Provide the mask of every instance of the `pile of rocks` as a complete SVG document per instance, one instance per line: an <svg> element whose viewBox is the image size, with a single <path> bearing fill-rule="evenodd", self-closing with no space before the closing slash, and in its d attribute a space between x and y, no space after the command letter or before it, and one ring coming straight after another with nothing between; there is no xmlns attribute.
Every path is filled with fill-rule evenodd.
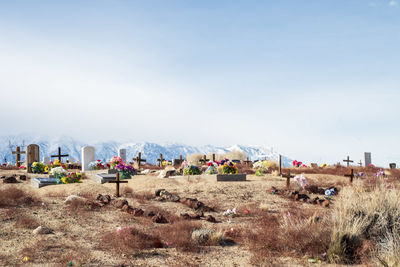
<svg viewBox="0 0 400 267"><path fill-rule="evenodd" d="M14 174L10 176L1 176L0 179L4 180L3 181L3 183L18 183L17 177L18 178L22 181L26 181L27 178L26 175L20 175Z"/></svg>

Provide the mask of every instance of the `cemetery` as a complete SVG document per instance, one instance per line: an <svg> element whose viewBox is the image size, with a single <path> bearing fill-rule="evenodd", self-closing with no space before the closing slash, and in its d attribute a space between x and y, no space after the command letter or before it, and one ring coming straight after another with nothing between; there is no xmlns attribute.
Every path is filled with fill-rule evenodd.
<svg viewBox="0 0 400 267"><path fill-rule="evenodd" d="M389 168L382 168L372 165L370 152L365 154L365 164L357 164L348 156L336 164L292 162L292 167L283 167L281 155L276 159L261 159L254 162L242 152L234 152L222 155L214 153L208 155L194 154L167 159L161 154L154 164L148 163L141 151L130 160L126 148L120 148L111 159L98 160L93 146L82 146L80 163L66 163L67 154L60 147L54 155L42 155L38 144L30 144L24 148L14 149L15 165L1 167L0 198L1 241L0 262L6 266L16 265L99 266L156 266L182 264L192 266L217 265L221 260L225 266L268 265L298 265L321 264L326 265L345 264L356 265L374 261L378 257L385 262L398 259L399 247L394 243L386 243L380 239L381 232L397 240L398 228L392 223L400 220L394 211L400 205L400 172L391 162ZM379 220L373 219L371 205L379 212ZM355 232L352 226L356 217L359 224Z"/></svg>

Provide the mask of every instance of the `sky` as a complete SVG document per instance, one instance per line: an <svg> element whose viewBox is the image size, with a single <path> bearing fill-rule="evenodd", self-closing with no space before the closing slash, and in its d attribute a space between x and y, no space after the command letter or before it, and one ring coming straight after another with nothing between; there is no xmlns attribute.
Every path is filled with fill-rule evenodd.
<svg viewBox="0 0 400 267"><path fill-rule="evenodd" d="M390 161L400 163L400 126L398 122L400 91L400 0L304 0L270 1L240 0L224 1L220 0L72 1L0 1L0 108L1 120L0 135L24 134L67 135L86 142L97 141L176 142L191 145L267 145L292 158L306 162L335 163L342 160L348 155L356 161L362 160L364 152L372 152L372 162L386 167Z"/></svg>

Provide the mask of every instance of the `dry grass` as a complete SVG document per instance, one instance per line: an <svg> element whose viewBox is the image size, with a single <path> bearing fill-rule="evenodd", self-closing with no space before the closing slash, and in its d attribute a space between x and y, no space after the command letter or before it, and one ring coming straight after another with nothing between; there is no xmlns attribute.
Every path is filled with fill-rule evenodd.
<svg viewBox="0 0 400 267"><path fill-rule="evenodd" d="M192 221L178 220L171 224L163 227L158 228L158 234L165 244L169 247L174 247L179 250L184 251L196 251L199 245L192 241L191 236L193 231L202 228L201 223Z"/></svg>
<svg viewBox="0 0 400 267"><path fill-rule="evenodd" d="M37 218L33 217L29 215L22 215L18 217L14 225L14 227L18 228L29 229L34 229L41 225L40 224Z"/></svg>
<svg viewBox="0 0 400 267"><path fill-rule="evenodd" d="M63 198L67 197L68 195L66 191L67 190L60 190L58 191L48 191L45 195L46 197Z"/></svg>
<svg viewBox="0 0 400 267"><path fill-rule="evenodd" d="M0 190L0 207L12 207L24 204L31 204L31 202L36 200L34 198L25 191L17 188L16 186L10 186ZM37 202L39 200L37 199L36 199Z"/></svg>
<svg viewBox="0 0 400 267"><path fill-rule="evenodd" d="M138 201L138 202L142 204L146 202L151 200L151 199L155 198L155 194L150 192L140 192L136 193L130 193L131 197ZM131 189L130 187L129 189Z"/></svg>

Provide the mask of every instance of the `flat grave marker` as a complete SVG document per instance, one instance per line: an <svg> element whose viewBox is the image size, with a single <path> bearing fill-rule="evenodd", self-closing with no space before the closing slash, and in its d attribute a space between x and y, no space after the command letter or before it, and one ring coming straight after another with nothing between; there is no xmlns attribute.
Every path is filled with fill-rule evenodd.
<svg viewBox="0 0 400 267"><path fill-rule="evenodd" d="M53 185L57 185L58 178L42 178L38 177L31 180L31 185L35 188L40 188L46 186Z"/></svg>

